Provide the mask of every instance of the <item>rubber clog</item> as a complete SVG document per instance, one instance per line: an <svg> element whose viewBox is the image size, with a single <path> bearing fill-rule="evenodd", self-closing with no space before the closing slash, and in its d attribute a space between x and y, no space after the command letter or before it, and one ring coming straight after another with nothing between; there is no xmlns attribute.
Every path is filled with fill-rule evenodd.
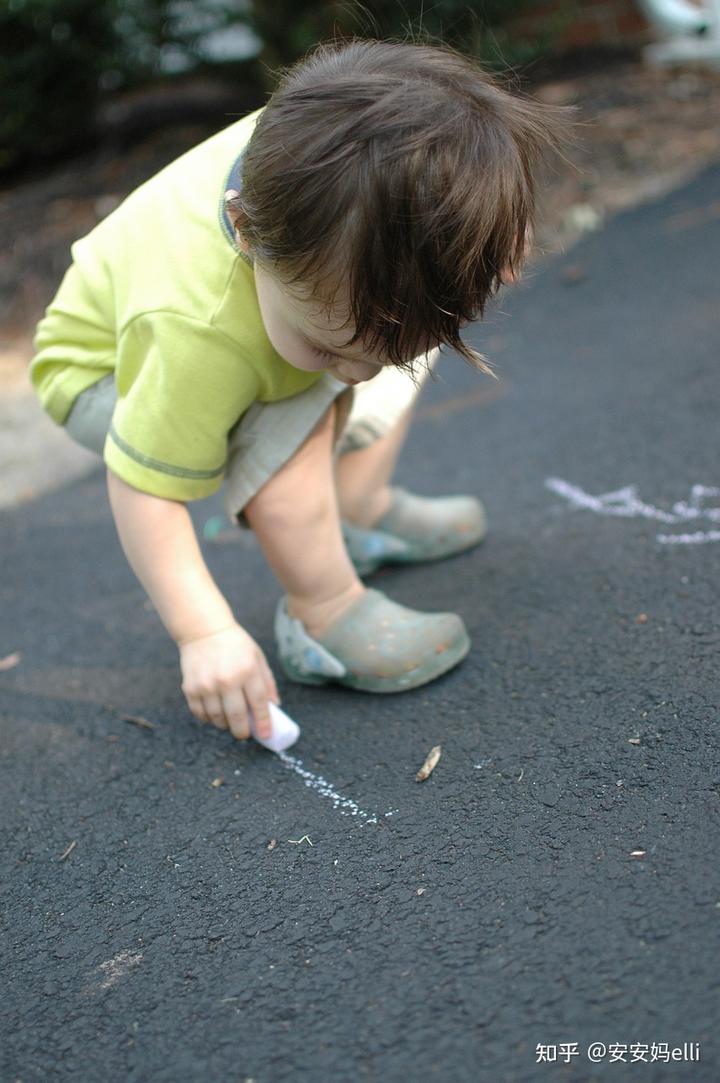
<svg viewBox="0 0 720 1083"><path fill-rule="evenodd" d="M479 544L487 534L487 521L484 507L476 497L463 495L434 498L421 497L395 486L392 490L393 498L389 511L371 528L362 528L343 520L342 528L346 549L359 575L369 575L384 564L399 563L414 563L441 559L462 552Z"/></svg>
<svg viewBox="0 0 720 1083"><path fill-rule="evenodd" d="M393 602L380 591L367 589L363 595L317 639L310 637L301 621L288 615L285 597L281 598L276 609L274 629L282 669L289 678L302 684L321 685L333 682L361 691L380 693L400 692L424 685L450 670L468 654L471 643L462 619L454 613L421 613Z"/></svg>

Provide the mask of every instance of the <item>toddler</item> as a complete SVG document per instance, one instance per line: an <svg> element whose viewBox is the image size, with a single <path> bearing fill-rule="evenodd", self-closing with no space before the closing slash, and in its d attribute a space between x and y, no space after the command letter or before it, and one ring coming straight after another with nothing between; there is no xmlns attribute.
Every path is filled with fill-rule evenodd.
<svg viewBox="0 0 720 1083"><path fill-rule="evenodd" d="M145 183L72 248L73 262L38 328L30 378L44 408L75 440L104 456L111 508L124 552L179 650L183 691L193 715L245 739L251 708L260 738L270 734L269 701L280 702L275 680L262 650L238 621L203 561L186 505L225 486L225 510L240 527L252 529L284 592L275 612L275 635L281 668L294 681L320 685L330 681L368 692L395 692L417 687L449 670L465 657L471 644L459 615L414 611L363 585L362 578L384 563L439 559L480 543L486 530L483 508L475 496L422 498L390 484L416 395L442 344L449 345L480 370L488 367L460 338L461 327L482 315L487 299L522 266L534 211L533 175L540 153L555 142L555 111L504 90L467 59L444 47L357 40L320 46L287 73L266 106L204 141Z"/></svg>

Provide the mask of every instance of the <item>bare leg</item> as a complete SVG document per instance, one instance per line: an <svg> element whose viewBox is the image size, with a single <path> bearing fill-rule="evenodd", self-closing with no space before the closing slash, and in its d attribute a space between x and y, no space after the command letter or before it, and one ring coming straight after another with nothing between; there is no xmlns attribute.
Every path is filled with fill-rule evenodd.
<svg viewBox="0 0 720 1083"><path fill-rule="evenodd" d="M286 592L289 615L301 620L310 636L319 636L366 591L346 551L342 536L333 469L332 447L335 413L334 403L307 439L285 466L272 477L246 506L245 515L258 539L268 563Z"/></svg>
<svg viewBox="0 0 720 1083"><path fill-rule="evenodd" d="M336 463L336 481L339 507L341 516L357 526L369 528L383 516L390 506L391 496L389 484L408 431L413 411L411 407L388 433L365 448L343 454Z"/></svg>
<svg viewBox="0 0 720 1083"><path fill-rule="evenodd" d="M372 692L396 692L423 685L460 662L471 647L462 619L453 613L421 613L394 603L380 592L370 595L359 579L344 544L336 489L333 450L336 404L333 405L291 460L266 484L245 508L245 516L256 534L271 567L286 590L288 614L301 620L311 638L324 638L324 646L345 667L335 679L351 687ZM297 656L291 628L284 629L290 647L282 663L290 678L309 684L326 683L327 672L305 657L304 646ZM373 484L382 484L390 475L402 441L394 430L384 442L385 455L370 456L358 452L357 469L370 470ZM359 619L342 620L348 610L358 602Z"/></svg>

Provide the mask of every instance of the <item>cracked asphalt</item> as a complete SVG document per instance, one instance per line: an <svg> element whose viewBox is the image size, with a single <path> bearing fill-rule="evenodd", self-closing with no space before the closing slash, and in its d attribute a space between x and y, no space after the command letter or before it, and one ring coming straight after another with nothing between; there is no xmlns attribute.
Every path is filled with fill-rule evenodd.
<svg viewBox="0 0 720 1083"><path fill-rule="evenodd" d="M720 168L665 198L618 217L562 257L534 270L472 339L499 366L496 384L448 356L425 394L400 465L398 482L427 495L468 490L485 500L492 530L482 548L440 564L383 571L370 581L405 605L460 612L474 640L471 656L451 674L413 693L384 697L282 684L284 707L304 728L300 742L283 758L196 723L183 703L174 649L120 553L100 471L1 516L0 659L19 652L19 663L0 672L0 762L2 973L0 1065L1 1083L44 1081L191 1083L376 1080L391 1081L716 1083L720 1076L718 651L720 644L719 316ZM209 564L243 622L274 661L271 621L277 589L253 538L217 528L220 498L192 506ZM414 774L436 743L443 753L430 779L418 785ZM699 1061L671 1056L684 1045L698 1045Z"/></svg>

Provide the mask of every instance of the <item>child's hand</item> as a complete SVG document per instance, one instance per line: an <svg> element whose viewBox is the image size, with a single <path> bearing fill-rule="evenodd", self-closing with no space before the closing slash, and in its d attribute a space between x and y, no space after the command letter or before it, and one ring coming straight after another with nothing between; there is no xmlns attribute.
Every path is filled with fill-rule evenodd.
<svg viewBox="0 0 720 1083"><path fill-rule="evenodd" d="M242 627L236 624L221 631L179 644L183 691L191 711L201 721L210 722L221 729L229 729L237 740L250 737L248 705L255 718L258 737L265 738L271 736L272 728L268 707L268 699L278 704L280 699L273 675L261 649Z"/></svg>

